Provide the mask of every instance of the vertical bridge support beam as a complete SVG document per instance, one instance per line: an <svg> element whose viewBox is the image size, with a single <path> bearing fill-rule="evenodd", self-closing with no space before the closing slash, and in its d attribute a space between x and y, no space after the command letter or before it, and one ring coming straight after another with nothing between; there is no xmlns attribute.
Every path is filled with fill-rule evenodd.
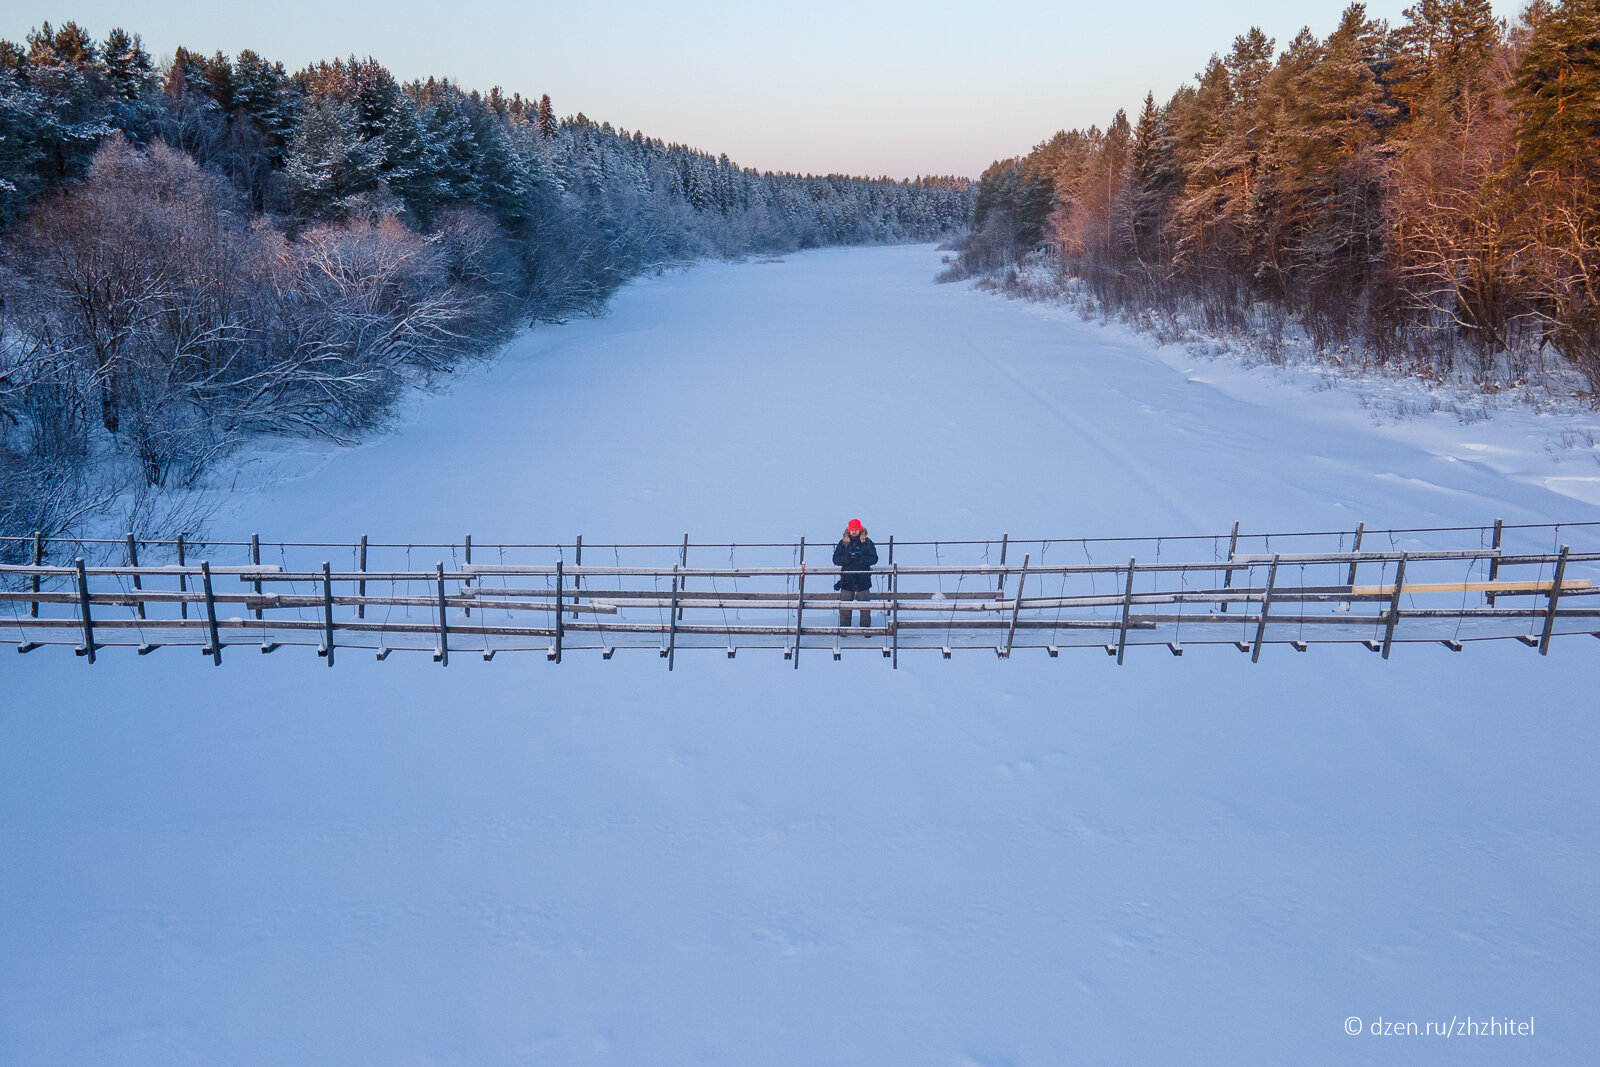
<svg viewBox="0 0 1600 1067"><path fill-rule="evenodd" d="M669 608L668 643L665 652L668 663L669 672L674 669L675 661L675 644L677 625L680 614L680 567L675 566L673 571L672 590Z"/></svg>
<svg viewBox="0 0 1600 1067"><path fill-rule="evenodd" d="M208 625L209 647L202 650L204 654L209 652L216 667L221 665L221 645L210 569L208 560L201 560L201 571L204 601Z"/></svg>
<svg viewBox="0 0 1600 1067"><path fill-rule="evenodd" d="M368 538L367 534L362 534L358 543L357 556L357 562L358 570L364 573L367 569L367 560ZM358 581L357 592L359 598L364 600L366 593L366 581L363 579ZM365 603L357 603L357 618L364 618L365 608Z"/></svg>
<svg viewBox="0 0 1600 1067"><path fill-rule="evenodd" d="M1006 564L1009 537L1008 533L1003 533L1001 542L999 563L1001 568L997 589L999 595L1003 600L1007 577L1004 569Z"/></svg>
<svg viewBox="0 0 1600 1067"><path fill-rule="evenodd" d="M95 646L89 594L84 559L80 556L75 559L76 576L83 641L83 646L77 651L86 657L89 664L95 663Z"/></svg>
<svg viewBox="0 0 1600 1067"><path fill-rule="evenodd" d="M1497 578L1499 571L1499 552L1502 542L1504 519L1497 518L1494 524L1492 545L1495 555L1491 558L1489 568L1489 580L1492 584ZM1493 607L1495 602L1495 595L1492 591L1486 595L1488 606Z"/></svg>
<svg viewBox="0 0 1600 1067"><path fill-rule="evenodd" d="M137 544L134 535L130 530L126 537L126 550L129 568L132 568L131 582L135 595L135 610L137 620L144 621L147 617L146 606L142 596L142 581L138 570L139 566ZM160 646L143 641L141 636L141 643L136 650L139 655L147 655Z"/></svg>
<svg viewBox="0 0 1600 1067"><path fill-rule="evenodd" d="M1235 521L1232 528L1228 552L1228 562L1231 564L1237 548L1240 521ZM1223 586L1224 590L1232 588L1234 571L1231 566L1225 572ZM1226 613L1229 608L1228 600L1224 600L1220 606L1221 612Z"/></svg>
<svg viewBox="0 0 1600 1067"><path fill-rule="evenodd" d="M893 579L894 563L894 536L890 535L887 542L887 566L892 575L884 583L885 592L892 598L896 596L896 591ZM884 610L892 635L897 613L892 605ZM893 658L892 637L890 643L886 643L882 650L883 658Z"/></svg>
<svg viewBox="0 0 1600 1067"><path fill-rule="evenodd" d="M42 567L44 541L42 537L42 532L36 531L33 541L33 567L37 569ZM41 588L41 579L39 573L33 573L31 580L31 591L35 594L39 593ZM35 618L39 616L39 602L30 602L29 616Z"/></svg>
<svg viewBox="0 0 1600 1067"><path fill-rule="evenodd" d="M801 638L803 631L803 619L804 587L806 574L804 560L805 540L803 536L799 543L799 568L795 630L792 657L794 669L798 668Z"/></svg>
<svg viewBox="0 0 1600 1067"><path fill-rule="evenodd" d="M689 535L686 531L683 538L679 564L680 568L687 568L687 552L689 545ZM684 578L680 586L680 591L686 591L686 578ZM677 613L677 619L682 620L682 608L680 607Z"/></svg>
<svg viewBox="0 0 1600 1067"><path fill-rule="evenodd" d="M126 534L126 549L128 565L133 571L131 578L132 588L137 595L142 589L141 578L138 572L139 565L136 541L131 531ZM136 619L146 620L146 608L142 597L135 597L135 604Z"/></svg>
<svg viewBox="0 0 1600 1067"><path fill-rule="evenodd" d="M1258 625L1252 653L1252 663L1258 662L1264 640L1279 561L1279 554L1275 553L1270 564L1267 582L1263 595L1258 620Z"/></svg>
<svg viewBox="0 0 1600 1067"><path fill-rule="evenodd" d="M260 543L258 533L252 533L250 544L250 561L253 566L260 566ZM267 654L279 646L269 642L263 629L261 650L263 654ZM263 620L263 611L259 599L254 609L254 617L258 620ZM254 594L259 598L262 593L262 584L259 579L253 582Z"/></svg>
<svg viewBox="0 0 1600 1067"><path fill-rule="evenodd" d="M184 534L180 532L176 536L176 548L177 562L180 568L186 566L186 546ZM180 570L178 577L179 592L187 592L187 575ZM180 617L185 620L188 618L187 599L180 599Z"/></svg>
<svg viewBox="0 0 1600 1067"><path fill-rule="evenodd" d="M1352 556L1359 556L1364 532L1364 522L1358 522L1352 545ZM1354 586L1357 577L1358 559L1352 558L1346 582L1347 585Z"/></svg>
<svg viewBox="0 0 1600 1067"><path fill-rule="evenodd" d="M576 609L577 605L577 597L581 587L581 573L573 576L574 594L574 603L573 620L579 619L579 613ZM582 535L578 533L575 537L575 564L581 571L582 563Z"/></svg>
<svg viewBox="0 0 1600 1067"><path fill-rule="evenodd" d="M329 561L323 561L322 567L324 614L324 653L328 666L333 667L335 655L335 631L333 613L333 605Z"/></svg>
<svg viewBox="0 0 1600 1067"><path fill-rule="evenodd" d="M442 666L448 666L449 645L448 640L448 626L446 608L445 582L442 561L436 561L436 590L439 625L439 641L434 657Z"/></svg>
<svg viewBox="0 0 1600 1067"><path fill-rule="evenodd" d="M891 655L892 669L897 669L899 641L898 628L898 610L899 606L898 589L898 566L892 562L892 555L893 541L891 537L890 547L891 551L891 574L890 578L892 602L890 623L892 648Z"/></svg>
<svg viewBox="0 0 1600 1067"><path fill-rule="evenodd" d="M1407 560L1407 554L1403 552L1399 561L1386 624L1385 634L1381 649L1382 658L1389 658L1394 633L1400 614L1400 603Z"/></svg>
<svg viewBox="0 0 1600 1067"><path fill-rule="evenodd" d="M251 533L250 561L253 566L260 566L260 546L258 533ZM253 583L254 593L259 597L262 592L262 583L258 580ZM263 617L263 612L259 602L254 611L255 618L260 621Z"/></svg>
<svg viewBox="0 0 1600 1067"><path fill-rule="evenodd" d="M553 661L557 663L561 662L563 649L564 629L563 613L564 609L564 571L563 562L558 559L555 572L555 602L554 606L555 638Z"/></svg>
<svg viewBox="0 0 1600 1067"><path fill-rule="evenodd" d="M1547 655L1553 631L1569 550L1569 546L1563 545L1560 551L1548 597L1548 604L1539 647L1540 655Z"/></svg>
<svg viewBox="0 0 1600 1067"><path fill-rule="evenodd" d="M1122 613L1116 650L1116 661L1119 666L1123 664L1127 635L1129 628L1135 571L1135 558L1130 557L1128 568L1128 574L1122 608Z"/></svg>
<svg viewBox="0 0 1600 1067"><path fill-rule="evenodd" d="M1013 602L1013 608L1007 634L1006 643L1001 658L1009 659L1013 647L1014 639L1024 588L1025 580L1030 560L1030 553L1025 553Z"/></svg>

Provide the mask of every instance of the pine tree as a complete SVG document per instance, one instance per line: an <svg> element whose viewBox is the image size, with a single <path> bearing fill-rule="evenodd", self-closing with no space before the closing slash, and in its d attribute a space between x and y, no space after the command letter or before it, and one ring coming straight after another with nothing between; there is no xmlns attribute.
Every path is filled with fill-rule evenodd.
<svg viewBox="0 0 1600 1067"><path fill-rule="evenodd" d="M377 188L384 146L360 135L358 117L352 105L325 98L305 114L292 139L283 173L284 183L296 217L306 220L340 216L348 210L354 197Z"/></svg>
<svg viewBox="0 0 1600 1067"><path fill-rule="evenodd" d="M1345 10L1339 26L1323 45L1312 51L1299 44L1291 48L1284 61L1288 74L1284 88L1282 120L1276 134L1274 161L1290 185L1299 189L1299 200L1316 196L1308 190L1332 184L1342 164L1375 143L1394 113L1365 58L1380 27L1366 18L1364 4L1356 3Z"/></svg>
<svg viewBox="0 0 1600 1067"><path fill-rule="evenodd" d="M202 73L205 94L216 103L223 114L231 119L235 104L235 83L233 65L230 59L219 50L203 63Z"/></svg>
<svg viewBox="0 0 1600 1067"><path fill-rule="evenodd" d="M470 113L470 102L449 82L441 82L425 95L422 107L422 128L430 147L430 172L439 184L446 201L472 201L479 195L480 186L475 168L479 150Z"/></svg>
<svg viewBox="0 0 1600 1067"><path fill-rule="evenodd" d="M1249 113L1255 106L1261 84L1272 67L1274 40L1266 36L1259 27L1252 27L1248 32L1235 38L1233 46L1224 62L1229 74L1234 106L1244 113Z"/></svg>
<svg viewBox="0 0 1600 1067"><path fill-rule="evenodd" d="M1600 0L1560 0L1555 7L1530 12L1530 35L1516 70L1511 96L1516 121L1517 169L1527 182L1519 191L1524 202L1519 234L1543 341L1548 340L1588 378L1591 388L1600 396L1600 299L1596 298L1595 279L1600 277Z"/></svg>
<svg viewBox="0 0 1600 1067"><path fill-rule="evenodd" d="M177 102L186 97L204 106L213 107L215 103L208 94L209 82L207 76L208 60L203 56L180 45L175 51L172 64L166 75L164 88L169 98Z"/></svg>
<svg viewBox="0 0 1600 1067"><path fill-rule="evenodd" d="M1154 244L1160 230L1163 208L1181 178L1170 152L1170 143L1165 134L1165 114L1155 103L1153 93L1148 91L1129 143L1125 184L1125 244L1135 256L1143 258L1154 254Z"/></svg>
<svg viewBox="0 0 1600 1067"><path fill-rule="evenodd" d="M476 201L504 226L513 230L519 226L525 214L526 173L512 146L502 114L493 108L487 108L474 124L474 141L477 146L476 167L478 177Z"/></svg>
<svg viewBox="0 0 1600 1067"><path fill-rule="evenodd" d="M1282 100L1269 157L1270 178L1265 198L1272 216L1272 243L1269 258L1278 284L1303 292L1333 292L1348 307L1353 290L1365 285L1381 252L1381 194L1376 185L1375 147L1394 112L1367 61L1382 27L1366 17L1365 6L1357 2L1346 9L1339 25L1322 46L1305 30L1285 54L1282 69Z"/></svg>
<svg viewBox="0 0 1600 1067"><path fill-rule="evenodd" d="M98 50L88 33L71 20L57 30L47 21L26 37L28 48L26 57L30 67L41 68L56 65L70 65L81 70L95 66L99 58Z"/></svg>
<svg viewBox="0 0 1600 1067"><path fill-rule="evenodd" d="M293 133L297 108L296 95L281 63L269 63L253 51L247 49L239 53L233 65L233 104L254 121L268 141L275 165L280 165L289 138Z"/></svg>
<svg viewBox="0 0 1600 1067"><path fill-rule="evenodd" d="M1600 0L1562 0L1536 23L1516 69L1511 105L1516 117L1517 150L1520 163L1526 170L1549 169L1600 181Z"/></svg>
<svg viewBox="0 0 1600 1067"><path fill-rule="evenodd" d="M1264 238L1262 218L1258 202L1260 155L1278 103L1270 94L1263 100L1263 87L1272 69L1274 41L1254 26L1245 34L1238 36L1224 62L1228 72L1231 103L1223 139L1215 154L1215 170L1219 186L1218 220L1225 223L1234 254L1243 257L1259 256Z"/></svg>
<svg viewBox="0 0 1600 1067"><path fill-rule="evenodd" d="M549 138L554 137L557 129L557 121L549 94L542 95L537 108L537 126L542 137Z"/></svg>
<svg viewBox="0 0 1600 1067"><path fill-rule="evenodd" d="M0 71L0 228L9 225L21 212L24 206L45 187L46 131L52 120L47 102L40 91L26 82L21 73L27 66L24 50L8 42L0 42L0 58L5 58L5 69Z"/></svg>
<svg viewBox="0 0 1600 1067"><path fill-rule="evenodd" d="M1423 0L1402 12L1409 23L1395 33L1400 52L1396 81L1397 89L1412 117L1433 131L1470 133L1488 110L1488 101L1495 88L1491 74L1492 57L1501 37L1501 25L1493 16L1490 0Z"/></svg>
<svg viewBox="0 0 1600 1067"><path fill-rule="evenodd" d="M1234 104L1229 70L1218 56L1213 55L1193 92L1169 109L1174 119L1174 154L1184 173L1184 187L1175 218L1179 233L1177 253L1182 263L1195 266L1210 255L1216 242L1215 223L1224 199L1222 187L1226 161L1221 150L1229 132L1228 119Z"/></svg>
<svg viewBox="0 0 1600 1067"><path fill-rule="evenodd" d="M387 143L385 179L391 190L423 226L429 226L436 212L451 198L451 190L444 176L446 165L443 148L438 144L413 95L422 88L414 85L400 100L384 136Z"/></svg>
<svg viewBox="0 0 1600 1067"><path fill-rule="evenodd" d="M1076 227L1079 238L1090 251L1112 261L1120 257L1126 250L1117 239L1118 231L1127 229L1118 220L1117 215L1133 132L1124 111L1119 109L1099 140L1079 187L1077 199L1081 214Z"/></svg>
<svg viewBox="0 0 1600 1067"><path fill-rule="evenodd" d="M26 51L14 59L16 69L0 83L0 128L0 134L16 143L0 142L0 153L9 158L0 179L13 185L13 190L0 189L0 196L14 191L27 196L83 176L98 140L112 132L94 86L100 79L97 48L84 32L71 21L57 31L47 21L26 37Z"/></svg>
<svg viewBox="0 0 1600 1067"><path fill-rule="evenodd" d="M131 35L121 28L114 28L108 33L103 50L103 61L107 78L115 97L125 101L139 100L150 90L154 82L153 65L150 57L143 47L141 38L137 34Z"/></svg>
<svg viewBox="0 0 1600 1067"><path fill-rule="evenodd" d="M341 97L354 105L357 122L357 133L361 138L374 143L385 143L386 132L400 106L401 89L387 69L370 57L358 63L352 57L347 67L349 83Z"/></svg>

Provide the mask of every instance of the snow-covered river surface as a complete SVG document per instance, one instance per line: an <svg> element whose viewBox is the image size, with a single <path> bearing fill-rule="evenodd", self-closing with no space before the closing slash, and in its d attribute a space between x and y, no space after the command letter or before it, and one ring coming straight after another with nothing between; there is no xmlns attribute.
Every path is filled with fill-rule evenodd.
<svg viewBox="0 0 1600 1067"><path fill-rule="evenodd" d="M1542 657L1517 643L1401 647L1387 662L1354 646L1244 657L1227 649L1141 650L1121 668L1097 651L941 657L816 656L796 671L777 654L683 655L671 674L655 655L458 658L344 656L332 670L308 650L230 651L220 670L194 652L106 650L92 668L61 647L0 659L0 1062L11 1064L535 1064L1589 1063L1600 1021L1600 641L1572 635ZM392 432L345 451L281 442L238 458L213 533L275 540L498 541L831 541L856 516L880 539L1042 538L1310 529L1600 520L1597 419L1506 411L1483 423L1441 414L1396 421L1357 394L1187 357L1055 311L932 283L940 254L928 246L804 253L778 262L711 264L630 285L603 318L539 328L404 412ZM1531 1035L1377 1036L1389 1024L1441 1027L1468 1019L1531 1024Z"/></svg>

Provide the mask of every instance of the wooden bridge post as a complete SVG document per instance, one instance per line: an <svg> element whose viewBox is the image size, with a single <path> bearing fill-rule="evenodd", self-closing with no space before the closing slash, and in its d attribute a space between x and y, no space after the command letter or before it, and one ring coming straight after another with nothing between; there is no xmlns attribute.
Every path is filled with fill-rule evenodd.
<svg viewBox="0 0 1600 1067"><path fill-rule="evenodd" d="M899 606L898 591L898 568L892 561L893 540L891 536L890 546L891 556L891 574L890 578L892 602L890 623L892 644L892 669L898 669L898 610Z"/></svg>
<svg viewBox="0 0 1600 1067"><path fill-rule="evenodd" d="M328 666L333 667L335 655L335 630L333 614L333 604L329 561L323 561L322 568L324 618L324 653Z"/></svg>
<svg viewBox="0 0 1600 1067"><path fill-rule="evenodd" d="M687 564L687 552L689 545L689 534L685 531L680 556L680 567L686 568ZM677 609L676 618L681 621L683 610L681 607ZM682 587L686 589L686 577L682 582Z"/></svg>
<svg viewBox="0 0 1600 1067"><path fill-rule="evenodd" d="M1235 520L1232 529L1228 552L1228 560L1230 564L1236 552L1240 522ZM1232 585L1234 571L1230 567L1225 574L1223 588L1228 590ZM1221 612L1226 613L1229 607L1228 601L1224 600L1220 606Z"/></svg>
<svg viewBox="0 0 1600 1067"><path fill-rule="evenodd" d="M1497 579L1499 568L1499 561L1498 552L1502 545L1503 519L1497 518L1494 525L1492 548L1496 554L1491 559L1489 569L1489 582L1493 582ZM1486 598L1489 606L1494 606L1495 596L1494 592L1489 592Z"/></svg>
<svg viewBox="0 0 1600 1067"><path fill-rule="evenodd" d="M1355 532L1352 547L1352 555L1359 555L1364 532L1364 521L1360 521ZM1354 586L1357 577L1358 559L1352 559L1349 569L1346 585Z"/></svg>
<svg viewBox="0 0 1600 1067"><path fill-rule="evenodd" d="M252 533L251 538L250 557L252 565L260 566L260 545L258 533ZM262 654L269 654L279 648L281 644L269 642L264 631L260 650ZM258 577L253 583L253 588L257 597L262 596L262 584ZM263 609L258 602L253 614L257 620L263 619Z"/></svg>
<svg viewBox="0 0 1600 1067"><path fill-rule="evenodd" d="M358 570L364 573L367 569L368 535L362 533L359 540L357 552L357 557ZM365 579L359 579L357 587L358 597L364 600L366 596L366 588L367 584ZM364 618L365 608L365 603L357 603L357 618Z"/></svg>
<svg viewBox="0 0 1600 1067"><path fill-rule="evenodd" d="M1007 577L1004 569L1007 557L1008 541L1009 533L1003 533L1002 537L1000 553L1000 565L1002 569L999 579L997 590L999 595L1003 600Z"/></svg>
<svg viewBox="0 0 1600 1067"><path fill-rule="evenodd" d="M1407 560L1407 553L1402 553L1398 566L1386 626L1385 635L1381 649L1382 658L1387 659L1390 654L1393 636L1400 614L1400 603Z"/></svg>
<svg viewBox="0 0 1600 1067"><path fill-rule="evenodd" d="M1568 545L1562 545L1548 596L1548 603L1539 648L1540 655L1547 655L1551 640L1569 549Z"/></svg>
<svg viewBox="0 0 1600 1067"><path fill-rule="evenodd" d="M446 610L445 582L442 561L436 561L437 607L439 614L439 642L433 658L443 666L448 666L448 628Z"/></svg>
<svg viewBox="0 0 1600 1067"><path fill-rule="evenodd" d="M563 601L564 585L564 571L563 562L558 559L555 572L555 601L554 605L555 639L553 661L557 663L561 662L564 634L564 605Z"/></svg>
<svg viewBox="0 0 1600 1067"><path fill-rule="evenodd" d="M186 547L184 535L180 532L176 536L176 547L177 561L180 568L186 565ZM187 579L186 574L180 571L178 578L180 592L187 592ZM187 600L180 600L180 617L187 620Z"/></svg>
<svg viewBox="0 0 1600 1067"><path fill-rule="evenodd" d="M84 644L79 654L86 656L88 664L93 664L95 660L95 646L88 588L84 559L80 556L75 559L77 588L79 597L80 617Z"/></svg>
<svg viewBox="0 0 1600 1067"><path fill-rule="evenodd" d="M675 666L675 643L677 624L680 615L679 600L680 582L679 567L675 566L673 572L672 590L669 608L669 629L666 655L670 672Z"/></svg>
<svg viewBox="0 0 1600 1067"><path fill-rule="evenodd" d="M33 567L38 568L42 567L44 541L41 532L37 530L34 536L33 555ZM36 594L40 592L41 586L41 576L36 572L31 579L31 591ZM39 614L39 604L36 600L30 604L29 616L37 618Z"/></svg>
<svg viewBox="0 0 1600 1067"><path fill-rule="evenodd" d="M798 668L801 638L803 632L802 623L805 579L806 575L804 559L805 539L802 535L799 544L799 561L800 573L798 578L797 595L797 608L793 650L792 657L794 668Z"/></svg>
<svg viewBox="0 0 1600 1067"><path fill-rule="evenodd" d="M1258 663L1264 639L1279 561L1279 554L1275 553L1272 559L1258 617L1258 625L1252 653L1252 663Z"/></svg>
<svg viewBox="0 0 1600 1067"><path fill-rule="evenodd" d="M1122 614L1116 651L1116 658L1118 666L1123 665L1127 634L1129 629L1135 570L1135 558L1130 557L1128 568L1128 575L1122 609Z"/></svg>
<svg viewBox="0 0 1600 1067"><path fill-rule="evenodd" d="M215 606L209 561L201 560L201 572L210 646L208 649L202 649L203 653L209 652L216 666L221 666L221 644Z"/></svg>
<svg viewBox="0 0 1600 1067"><path fill-rule="evenodd" d="M581 574L576 574L573 579L574 593L574 610L573 615L574 621L580 617L577 609L577 595L581 587ZM578 533L575 537L575 564L581 571L582 561L582 535Z"/></svg>
<svg viewBox="0 0 1600 1067"><path fill-rule="evenodd" d="M1030 554L1025 553L1014 600L1012 613L1007 635L1005 649L1001 658L1009 659L1012 650L1024 587L1025 579L1030 559Z"/></svg>
<svg viewBox="0 0 1600 1067"><path fill-rule="evenodd" d="M250 560L252 565L260 566L260 546L258 533L252 533L250 545ZM257 579L253 584L254 593L259 597L262 593L262 583ZM254 610L254 615L257 620L263 619L263 611L258 602Z"/></svg>
<svg viewBox="0 0 1600 1067"><path fill-rule="evenodd" d="M131 531L126 534L126 550L129 567L133 569L131 577L133 590L137 593L142 590L141 578L138 572L139 567L136 542ZM146 608L142 597L136 597L135 602L136 617L140 620L146 619Z"/></svg>

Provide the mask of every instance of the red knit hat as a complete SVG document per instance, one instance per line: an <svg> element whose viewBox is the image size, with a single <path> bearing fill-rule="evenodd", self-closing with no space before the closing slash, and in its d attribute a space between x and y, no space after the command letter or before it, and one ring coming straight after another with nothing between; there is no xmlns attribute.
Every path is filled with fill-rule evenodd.
<svg viewBox="0 0 1600 1067"><path fill-rule="evenodd" d="M851 532L856 532L864 529L861 520L852 518L847 525L847 530Z"/></svg>

